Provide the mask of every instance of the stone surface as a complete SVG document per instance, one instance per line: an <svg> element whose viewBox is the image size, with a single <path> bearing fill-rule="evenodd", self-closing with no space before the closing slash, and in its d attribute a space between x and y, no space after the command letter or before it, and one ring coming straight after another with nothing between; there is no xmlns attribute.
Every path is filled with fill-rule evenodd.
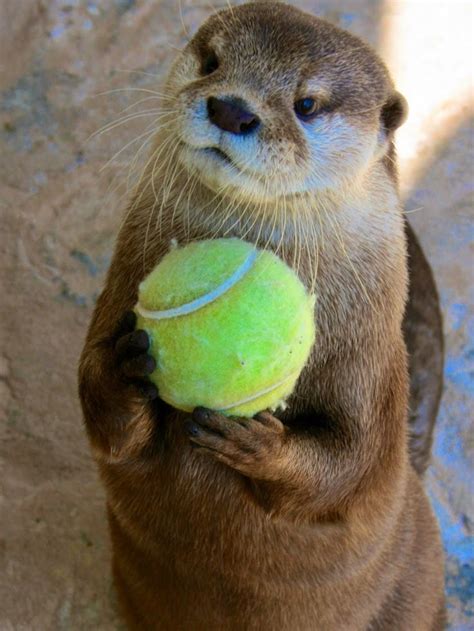
<svg viewBox="0 0 474 631"><path fill-rule="evenodd" d="M76 366L93 305L102 285L124 206L126 174L135 152L146 137L129 146L101 171L107 161L147 128L154 114L141 115L87 141L91 134L118 117L120 111L149 94L133 91L98 93L126 88L157 88L177 48L187 40L182 25L191 33L210 11L210 4L183 0L179 2L142 0L22 0L0 3L0 161L1 183L0 420L1 512L0 547L0 628L4 631L38 629L119 629L109 571L110 556L103 493L84 435L76 391ZM297 3L366 38L383 53L414 108L405 132L401 134L402 182L411 218L434 268L443 306L446 341L446 385L427 482L443 531L447 560L447 588L451 629L473 629L473 597L472 402L473 348L472 243L472 93L467 89L472 55L472 10L469 2L453 2L447 14L443 3L396 2L368 0L301 1ZM153 99L131 108L128 113L154 108Z"/></svg>

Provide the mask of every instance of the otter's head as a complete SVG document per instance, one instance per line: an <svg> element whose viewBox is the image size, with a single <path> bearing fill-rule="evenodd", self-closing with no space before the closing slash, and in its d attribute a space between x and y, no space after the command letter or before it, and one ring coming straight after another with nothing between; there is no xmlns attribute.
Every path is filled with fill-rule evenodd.
<svg viewBox="0 0 474 631"><path fill-rule="evenodd" d="M169 129L178 143L177 156L184 168L198 177L204 185L214 190L238 191L239 197L264 198L338 188L356 180L374 160L380 160L388 150L393 132L405 117L405 101L394 89L386 68L369 46L354 36L322 20L289 6L274 2L257 2L220 11L208 19L182 52L172 68L167 86L178 112Z"/></svg>

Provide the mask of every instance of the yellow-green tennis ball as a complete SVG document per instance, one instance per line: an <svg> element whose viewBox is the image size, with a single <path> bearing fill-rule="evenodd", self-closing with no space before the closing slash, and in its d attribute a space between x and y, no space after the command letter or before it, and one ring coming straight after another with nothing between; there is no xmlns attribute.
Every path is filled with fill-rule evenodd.
<svg viewBox="0 0 474 631"><path fill-rule="evenodd" d="M151 352L158 364L150 379L157 385L161 399L179 409L191 411L197 406L204 406L230 415L251 416L267 408L276 409L290 395L307 360L315 337L314 314L314 297L309 295L293 271L273 253L257 250L253 245L238 239L218 239L197 242L170 251L140 285L138 302L135 308L137 315L137 327L147 330L151 340Z"/></svg>

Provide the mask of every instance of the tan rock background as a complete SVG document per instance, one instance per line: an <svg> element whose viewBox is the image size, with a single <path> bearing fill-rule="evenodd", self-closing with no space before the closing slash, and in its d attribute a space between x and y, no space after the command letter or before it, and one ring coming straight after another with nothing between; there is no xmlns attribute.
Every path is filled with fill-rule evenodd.
<svg viewBox="0 0 474 631"><path fill-rule="evenodd" d="M145 136L118 155L106 169L100 170L115 153L145 131L153 118L144 114L87 141L88 137L148 93L127 90L98 96L102 92L127 88L157 88L177 48L186 41L182 23L190 34L217 3L181 0L182 21L178 2L170 0L3 0L0 4L0 247L1 251L0 320L0 627L1 631L119 629L109 575L109 552L103 494L85 439L76 392L76 366L95 298L101 287L124 205L127 168ZM412 106L411 117L399 137L403 185L410 215L435 270L443 305L447 346L446 385L434 449L434 459L427 480L443 529L448 558L447 589L452 629L474 629L473 589L472 416L473 337L472 286L472 191L473 169L472 99L472 7L470 2L302 0L293 4L310 10L366 38L381 51ZM126 114L154 108L154 100L134 105Z"/></svg>

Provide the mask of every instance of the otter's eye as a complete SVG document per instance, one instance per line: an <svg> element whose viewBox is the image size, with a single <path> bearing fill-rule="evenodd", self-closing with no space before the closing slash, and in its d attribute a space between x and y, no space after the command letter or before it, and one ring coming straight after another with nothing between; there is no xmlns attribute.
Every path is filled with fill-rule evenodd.
<svg viewBox="0 0 474 631"><path fill-rule="evenodd" d="M202 70L202 74L207 75L212 74L219 66L219 62L215 53L211 52L203 59Z"/></svg>
<svg viewBox="0 0 474 631"><path fill-rule="evenodd" d="M294 107L297 116L304 120L312 116L316 113L318 108L317 104L315 100L309 97L302 99L295 102Z"/></svg>

